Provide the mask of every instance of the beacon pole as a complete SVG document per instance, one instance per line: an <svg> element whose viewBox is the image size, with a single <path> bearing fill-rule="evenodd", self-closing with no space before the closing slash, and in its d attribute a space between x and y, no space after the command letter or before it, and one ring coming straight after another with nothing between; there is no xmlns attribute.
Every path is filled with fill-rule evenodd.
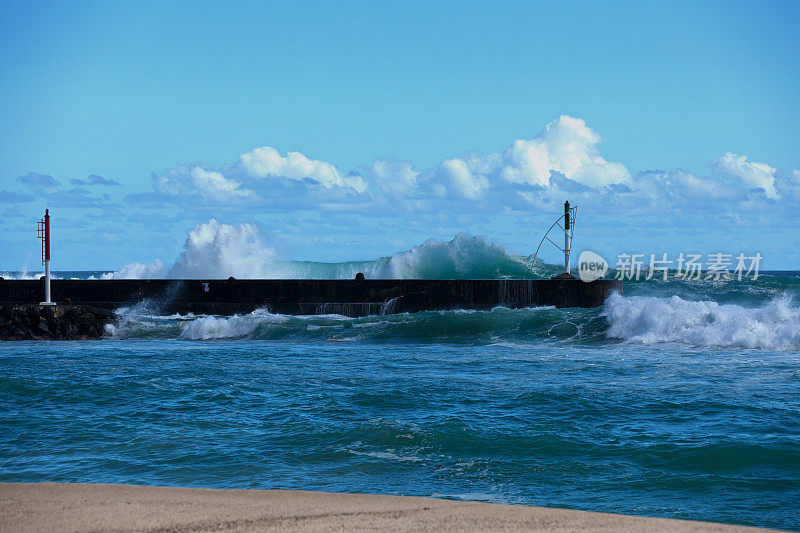
<svg viewBox="0 0 800 533"><path fill-rule="evenodd" d="M564 259L564 263L565 273L570 274L570 254L571 250L570 229L570 205L567 200L564 205L564 217L565 223L564 228L565 236Z"/></svg>
<svg viewBox="0 0 800 533"><path fill-rule="evenodd" d="M45 285L44 289L45 295L45 301L39 303L40 305L51 306L56 304L51 301L51 292L50 247L50 223L49 208L46 212L43 220L39 222L39 236L42 240L42 257L45 268Z"/></svg>

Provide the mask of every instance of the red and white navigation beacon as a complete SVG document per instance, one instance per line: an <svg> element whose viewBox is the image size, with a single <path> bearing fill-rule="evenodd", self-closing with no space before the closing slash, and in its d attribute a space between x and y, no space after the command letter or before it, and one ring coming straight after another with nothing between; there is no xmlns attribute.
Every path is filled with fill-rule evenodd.
<svg viewBox="0 0 800 533"><path fill-rule="evenodd" d="M51 276L50 267L50 221L49 210L46 210L44 218L37 223L37 237L42 240L42 261L45 266L45 301L39 303L43 306L52 306L57 305L51 299L50 280Z"/></svg>

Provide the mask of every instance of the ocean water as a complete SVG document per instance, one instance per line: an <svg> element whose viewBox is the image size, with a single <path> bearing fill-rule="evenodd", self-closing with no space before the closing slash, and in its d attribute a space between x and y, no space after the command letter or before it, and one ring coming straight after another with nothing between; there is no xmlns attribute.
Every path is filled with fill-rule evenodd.
<svg viewBox="0 0 800 533"><path fill-rule="evenodd" d="M43 481L125 483L226 488L276 488L414 495L567 508L800 529L800 272L782 272L744 281L627 281L623 295L614 295L603 308L587 310L545 308L434 312L354 318L333 315L301 317L275 315L262 310L243 316L160 316L156 301L120 311L105 340L81 342L0 342L0 481L28 482ZM303 264L304 273L335 268Z"/></svg>

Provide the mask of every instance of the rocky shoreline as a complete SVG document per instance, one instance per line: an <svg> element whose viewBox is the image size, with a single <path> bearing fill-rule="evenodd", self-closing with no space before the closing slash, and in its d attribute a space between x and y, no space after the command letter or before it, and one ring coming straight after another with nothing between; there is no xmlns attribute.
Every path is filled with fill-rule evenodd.
<svg viewBox="0 0 800 533"><path fill-rule="evenodd" d="M0 340L85 340L102 338L105 332L105 325L114 320L114 314L106 310L84 305L64 305L44 306L37 304L0 304Z"/></svg>

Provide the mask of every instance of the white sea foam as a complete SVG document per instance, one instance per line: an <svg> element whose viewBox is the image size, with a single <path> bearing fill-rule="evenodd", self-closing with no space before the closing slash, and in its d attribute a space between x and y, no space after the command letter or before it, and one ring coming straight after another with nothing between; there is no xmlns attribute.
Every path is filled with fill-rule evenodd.
<svg viewBox="0 0 800 533"><path fill-rule="evenodd" d="M181 327L180 339L202 340L246 337L251 334L262 324L277 324L287 321L290 317L283 315L274 315L263 309L259 309L247 315L236 315L228 317L204 316L184 323Z"/></svg>
<svg viewBox="0 0 800 533"><path fill-rule="evenodd" d="M800 349L800 310L788 296L777 298L759 307L745 307L733 304L721 304L711 301L691 301L675 296L669 298L649 297L624 297L614 293L607 301L603 313L610 324L606 336L644 344L667 342L678 342L702 346L721 346L791 350Z"/></svg>
<svg viewBox="0 0 800 533"><path fill-rule="evenodd" d="M391 449L384 451L360 451L352 449L347 449L348 452L354 455L369 457L383 460L407 462L420 462L425 459L415 455L408 455L396 453L396 450Z"/></svg>
<svg viewBox="0 0 800 533"><path fill-rule="evenodd" d="M44 276L44 272L38 272L32 273L27 271L23 272L10 272L6 271L4 272L0 272L0 277L10 280L38 280ZM61 277L56 274L51 272L51 279L61 279Z"/></svg>
<svg viewBox="0 0 800 533"><path fill-rule="evenodd" d="M41 280L44 276L44 272L30 273L11 272L5 271L7 272L0 272L0 277L7 280ZM92 276L87 277L83 276L66 276L64 272L59 272L61 273L51 271L51 280L68 280L97 279Z"/></svg>
<svg viewBox="0 0 800 533"><path fill-rule="evenodd" d="M184 320L190 320L194 318L194 314L182 315L175 314L165 316L159 314L159 307L158 302L151 299L145 299L130 307L122 307L115 311L116 318L114 322L105 325L105 332L107 336L114 338L121 338L143 336L147 337L158 336L170 337L174 335L173 331L177 322Z"/></svg>

